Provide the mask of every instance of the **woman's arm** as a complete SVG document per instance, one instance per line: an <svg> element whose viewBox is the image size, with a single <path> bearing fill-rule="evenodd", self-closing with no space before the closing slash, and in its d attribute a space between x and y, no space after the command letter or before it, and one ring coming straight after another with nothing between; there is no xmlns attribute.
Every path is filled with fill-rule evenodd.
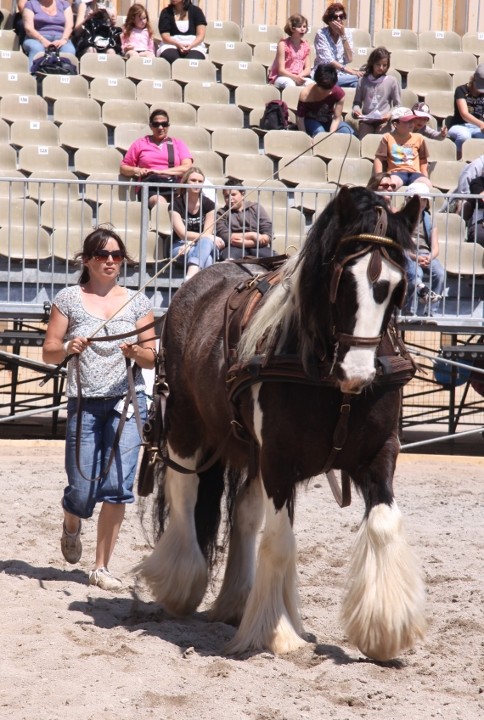
<svg viewBox="0 0 484 720"><path fill-rule="evenodd" d="M85 2L82 2L78 7L77 11L76 20L74 27L74 35L76 36L80 35L83 29L84 22L85 22L87 6Z"/></svg>
<svg viewBox="0 0 484 720"><path fill-rule="evenodd" d="M134 361L140 367L146 369L153 369L155 361L156 346L154 336L154 328L149 329L138 333L137 343L125 343L119 347L124 356ZM140 329L154 321L154 315L152 310L148 314L136 321L135 328Z"/></svg>
<svg viewBox="0 0 484 720"><path fill-rule="evenodd" d="M193 159L189 158L184 158L179 165L161 170L155 170L151 172L156 172L160 173L164 175L171 175L180 176L184 174L193 164Z"/></svg>
<svg viewBox="0 0 484 720"><path fill-rule="evenodd" d="M51 44L42 34L35 29L35 23L34 25L35 17L34 13L32 10L25 8L23 11L22 16L24 27L25 33L27 37L33 39L37 40L46 48Z"/></svg>
<svg viewBox="0 0 484 720"><path fill-rule="evenodd" d="M329 132L333 132L336 131L342 119L342 116L344 100L342 99L334 105L333 112L333 118L330 127Z"/></svg>
<svg viewBox="0 0 484 720"><path fill-rule="evenodd" d="M435 224L432 228L430 242L430 258L433 259L438 257L439 253L439 245L438 230Z"/></svg>
<svg viewBox="0 0 484 720"><path fill-rule="evenodd" d="M204 42L206 31L206 25L202 24L196 25L196 31L195 38L188 46L188 50L192 49Z"/></svg>
<svg viewBox="0 0 484 720"><path fill-rule="evenodd" d="M71 339L66 343L65 339L68 329L69 322L67 317L62 314L54 304L51 311L45 339L42 351L42 360L47 363L57 364L63 361L69 355L80 353L88 346L89 342L87 338L79 336Z"/></svg>
<svg viewBox="0 0 484 720"><path fill-rule="evenodd" d="M188 232L182 218L180 213L174 210L170 210L169 212L173 229L176 236L181 239L189 240L198 239L200 234L192 231Z"/></svg>
<svg viewBox="0 0 484 720"><path fill-rule="evenodd" d="M73 32L74 22L72 8L69 4L64 11L65 22L62 37L58 42L59 43L58 47L62 47L70 38Z"/></svg>

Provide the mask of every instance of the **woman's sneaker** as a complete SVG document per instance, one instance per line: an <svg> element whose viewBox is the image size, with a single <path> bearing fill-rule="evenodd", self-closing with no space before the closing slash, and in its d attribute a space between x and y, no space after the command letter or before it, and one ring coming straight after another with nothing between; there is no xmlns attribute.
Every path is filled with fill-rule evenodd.
<svg viewBox="0 0 484 720"><path fill-rule="evenodd" d="M65 560L71 564L76 564L80 559L82 555L82 545L80 537L82 525L81 521L79 521L78 531L74 534L69 533L66 529L65 524L63 524L63 530L61 538L61 550Z"/></svg>
<svg viewBox="0 0 484 720"><path fill-rule="evenodd" d="M442 297L425 285L422 285L418 288L417 293L419 300L423 304L431 304L440 300Z"/></svg>
<svg viewBox="0 0 484 720"><path fill-rule="evenodd" d="M99 587L104 590L111 591L117 591L122 590L123 586L121 580L113 576L108 569L103 567L99 569L94 570L89 573L89 585L93 585Z"/></svg>

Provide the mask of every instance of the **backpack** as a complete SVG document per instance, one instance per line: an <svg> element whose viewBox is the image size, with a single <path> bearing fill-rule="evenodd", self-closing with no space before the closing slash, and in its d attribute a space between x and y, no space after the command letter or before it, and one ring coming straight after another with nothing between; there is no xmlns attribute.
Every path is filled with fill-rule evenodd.
<svg viewBox="0 0 484 720"><path fill-rule="evenodd" d="M43 75L47 74L66 75L76 75L78 70L69 58L60 56L58 48L53 45L49 45L45 51L44 55L34 60L32 65L31 72L32 75Z"/></svg>
<svg viewBox="0 0 484 720"><path fill-rule="evenodd" d="M86 21L84 25L82 34L77 43L77 56L80 57L90 48L94 48L98 53L105 53L110 49L114 50L117 54L121 54L121 37L122 29L113 25L109 14L104 8L93 13Z"/></svg>
<svg viewBox="0 0 484 720"><path fill-rule="evenodd" d="M288 129L289 125L289 114L287 102L280 100L274 100L266 103L264 112L261 119L260 124L261 129L268 130L275 130Z"/></svg>

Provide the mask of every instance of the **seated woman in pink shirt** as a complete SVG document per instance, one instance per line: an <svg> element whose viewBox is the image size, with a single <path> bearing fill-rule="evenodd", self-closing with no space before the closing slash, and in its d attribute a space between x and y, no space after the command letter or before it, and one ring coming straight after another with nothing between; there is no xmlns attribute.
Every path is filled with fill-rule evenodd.
<svg viewBox="0 0 484 720"><path fill-rule="evenodd" d="M129 8L123 28L121 39L122 50L125 57L140 56L154 56L154 48L153 31L150 24L148 13L144 6L136 2Z"/></svg>
<svg viewBox="0 0 484 720"><path fill-rule="evenodd" d="M290 16L283 30L289 37L280 40L277 46L276 58L269 72L269 82L281 90L289 86L302 86L312 82L311 78L310 47L308 43L304 38L308 27L307 19L298 13Z"/></svg>
<svg viewBox="0 0 484 720"><path fill-rule="evenodd" d="M151 114L149 121L152 133L141 138L132 143L121 163L120 170L121 175L130 178L137 178L144 182L165 183L167 187L159 187L151 184L148 189L148 204L151 209L159 202L164 203L172 199L173 189L170 185L179 182L180 178L193 164L193 158L186 144L180 139L169 137L168 133L170 124L167 112L162 109L154 109ZM138 195L141 200L141 188L138 188Z"/></svg>

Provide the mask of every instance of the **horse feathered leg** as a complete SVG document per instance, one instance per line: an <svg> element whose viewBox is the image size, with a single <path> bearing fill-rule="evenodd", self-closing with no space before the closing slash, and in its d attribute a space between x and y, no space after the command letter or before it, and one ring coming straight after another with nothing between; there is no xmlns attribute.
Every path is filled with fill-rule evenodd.
<svg viewBox="0 0 484 720"><path fill-rule="evenodd" d="M226 649L227 654L239 654L251 649L256 650L268 649L275 653L285 653L296 649L304 645L305 641L301 638L302 630L299 613L296 577L296 544L287 508L276 511L273 501L265 496L266 522L258 554L258 563L254 585L249 595L241 623L235 636Z"/></svg>
<svg viewBox="0 0 484 720"><path fill-rule="evenodd" d="M374 469L370 472L372 491L365 492L366 514L357 534L350 565L345 597L342 608L342 617L350 642L358 647L365 655L376 660L383 661L394 658L424 636L426 623L424 613L425 593L422 575L416 559L403 534L401 514L392 496L376 501L375 495L389 490L385 482L381 488L375 481Z"/></svg>
<svg viewBox="0 0 484 720"><path fill-rule="evenodd" d="M258 477L244 484L238 493L234 510L233 525L230 537L228 556L221 590L209 613L209 620L218 621L238 625L242 617L248 596L254 582L255 570L256 545L257 535L263 519L263 509L261 482Z"/></svg>
<svg viewBox="0 0 484 720"><path fill-rule="evenodd" d="M207 564L198 544L194 516L199 480L197 474L185 475L168 468L166 472L165 485L165 492L169 508L169 518L168 527L160 538L151 555L140 564L139 569L150 588L155 598L167 612L176 616L184 616L193 613L204 597L208 579ZM169 448L170 457L177 462L188 467L196 465L197 458L179 458L173 450Z"/></svg>

